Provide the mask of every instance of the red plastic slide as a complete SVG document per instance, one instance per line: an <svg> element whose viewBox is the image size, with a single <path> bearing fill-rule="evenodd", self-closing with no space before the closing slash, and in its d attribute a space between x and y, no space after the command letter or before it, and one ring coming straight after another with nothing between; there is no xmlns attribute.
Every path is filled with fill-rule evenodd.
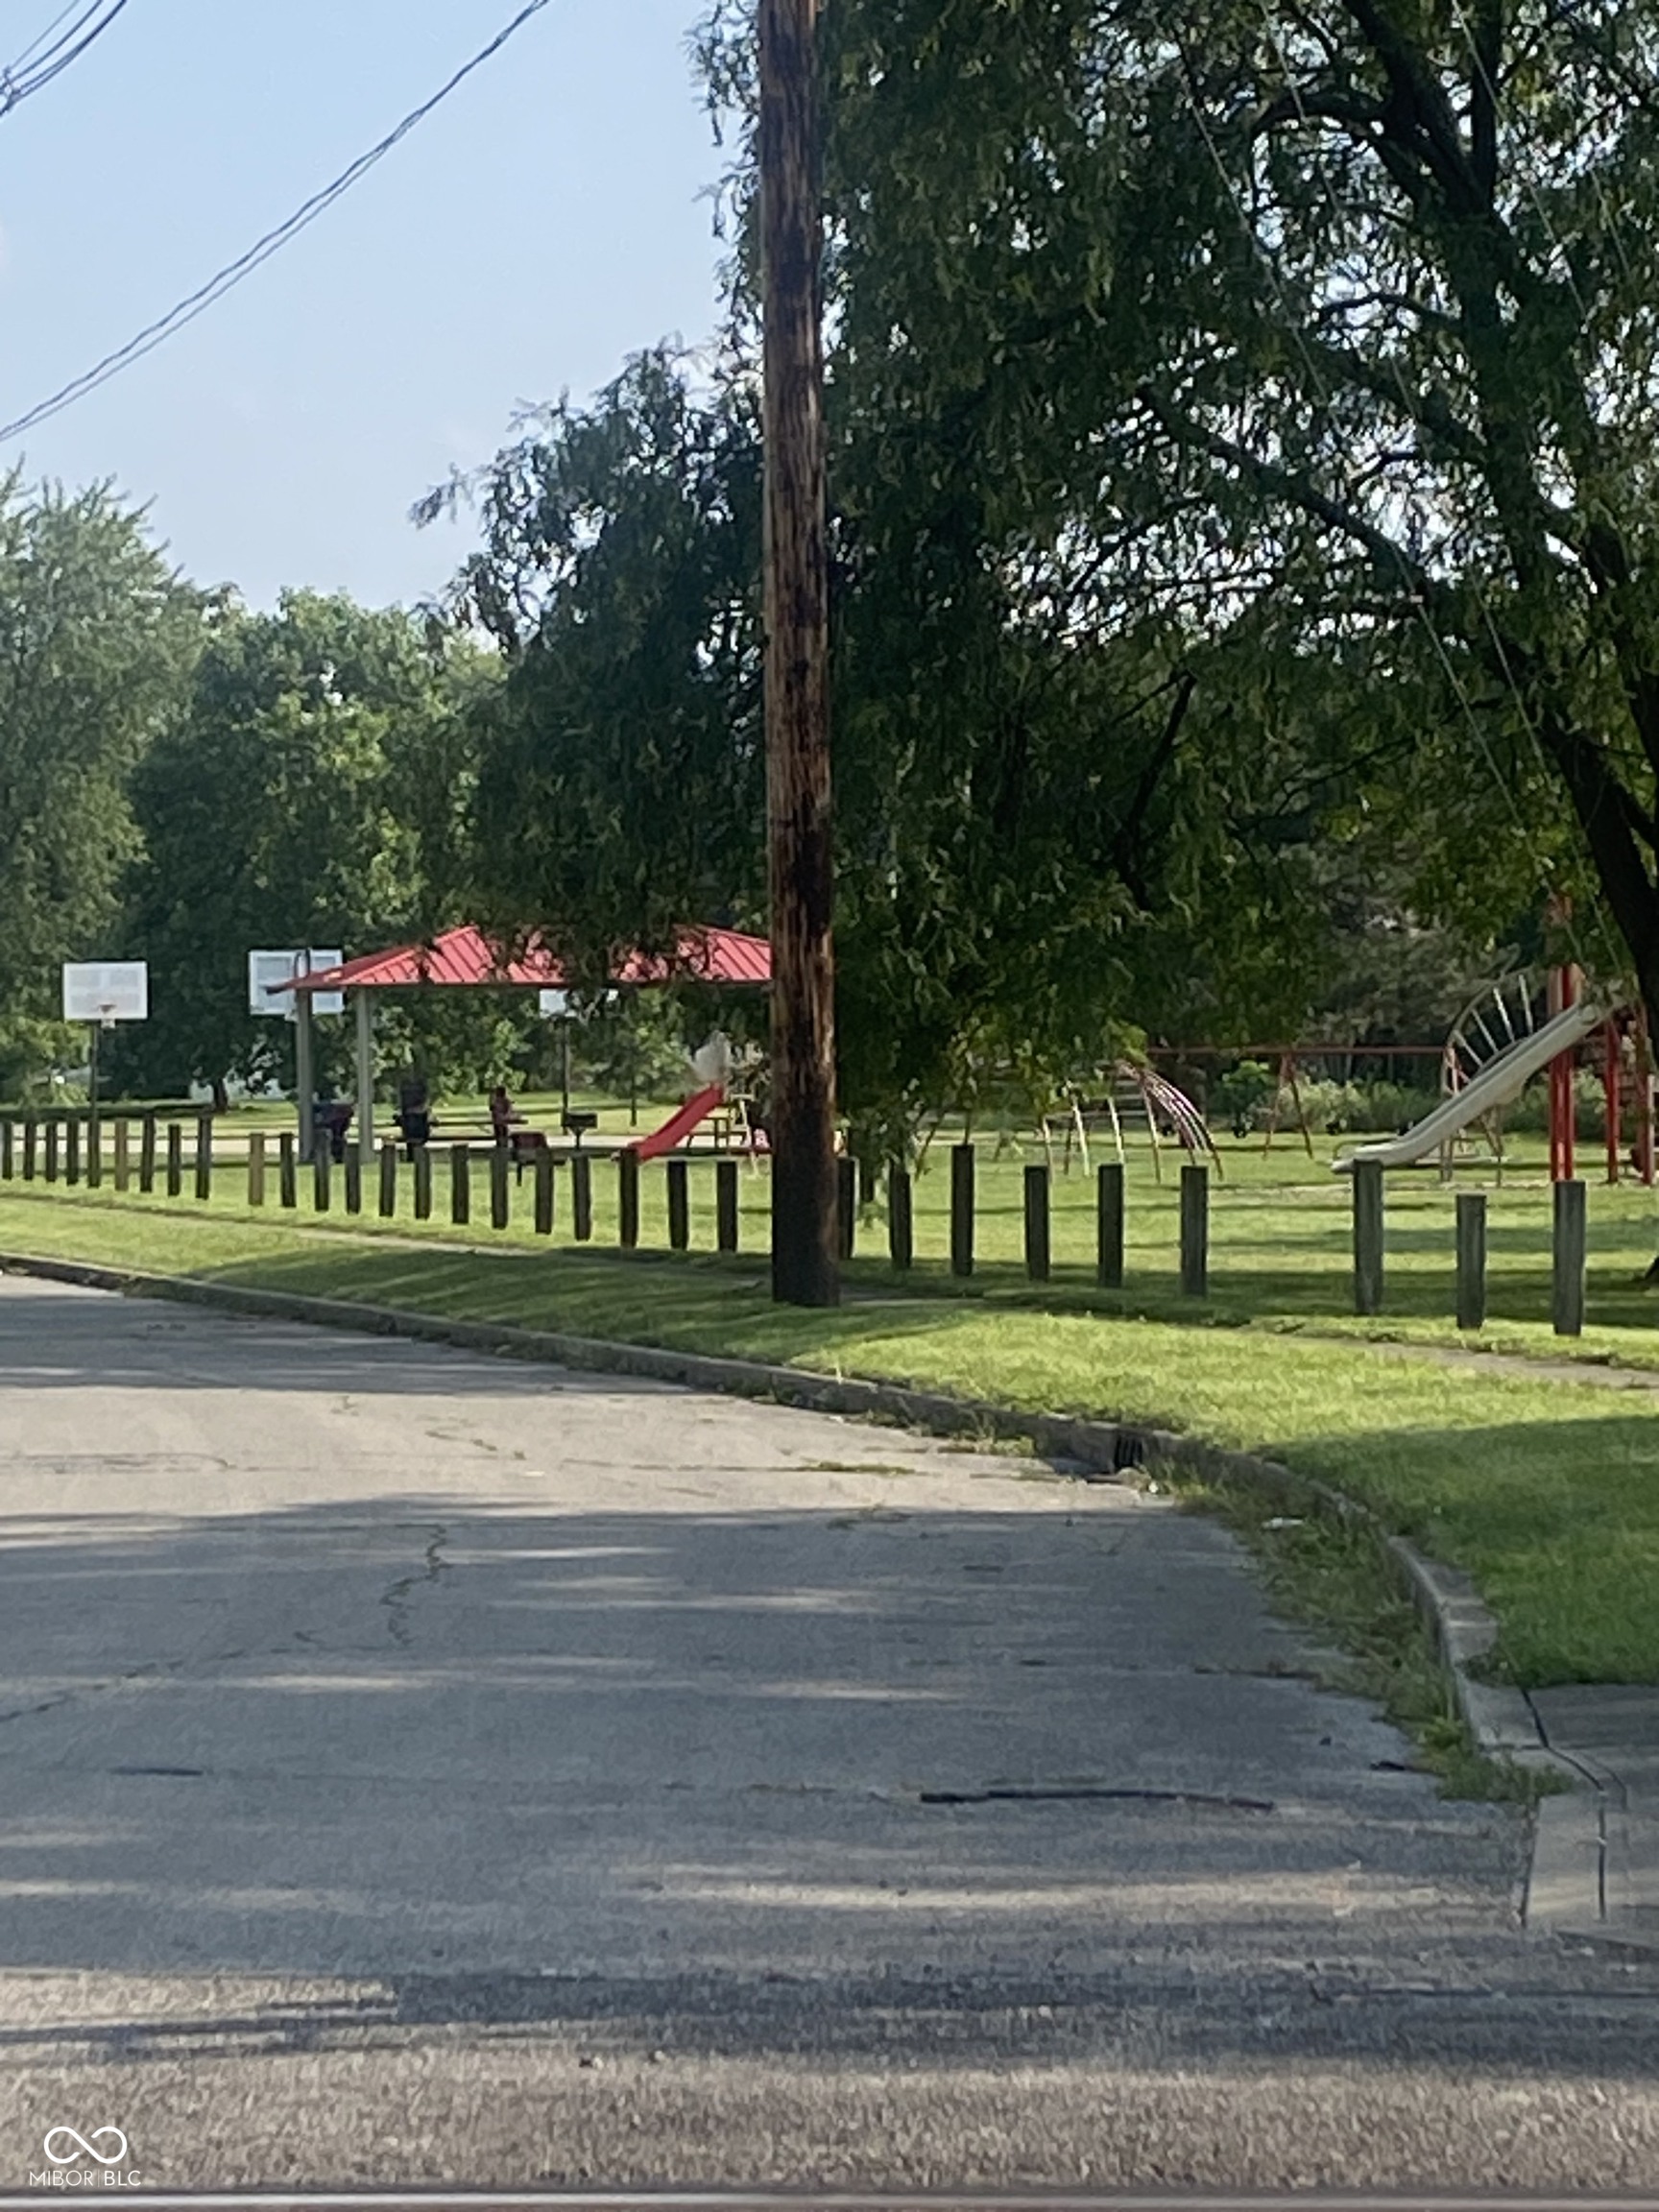
<svg viewBox="0 0 1659 2212"><path fill-rule="evenodd" d="M699 1091L658 1129L634 1147L641 1160L649 1160L673 1149L724 1101L724 1086L715 1084Z"/></svg>

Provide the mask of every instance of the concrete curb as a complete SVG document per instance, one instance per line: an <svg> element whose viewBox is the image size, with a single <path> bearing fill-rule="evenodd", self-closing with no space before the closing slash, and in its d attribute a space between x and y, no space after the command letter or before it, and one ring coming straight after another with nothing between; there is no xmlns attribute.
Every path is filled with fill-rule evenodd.
<svg viewBox="0 0 1659 2212"><path fill-rule="evenodd" d="M1539 1806L1525 1912L1527 1923L1589 1934L1605 1925L1606 1794L1593 1775L1549 1747L1530 1702L1520 1689L1475 1680L1470 1671L1497 1642L1498 1624L1466 1575L1426 1558L1365 1507L1320 1480L1256 1455L1234 1452L1167 1430L1020 1411L991 1403L758 1362L280 1292L0 1251L0 1271L128 1295L167 1298L235 1313L446 1345L454 1348L757 1399L947 1435L1032 1444L1046 1456L1073 1465L1084 1479L1109 1479L1164 1467L1205 1481L1231 1483L1328 1516L1375 1536L1429 1627L1469 1738L1487 1758L1563 1772L1574 1785L1573 1794L1544 1799Z"/></svg>

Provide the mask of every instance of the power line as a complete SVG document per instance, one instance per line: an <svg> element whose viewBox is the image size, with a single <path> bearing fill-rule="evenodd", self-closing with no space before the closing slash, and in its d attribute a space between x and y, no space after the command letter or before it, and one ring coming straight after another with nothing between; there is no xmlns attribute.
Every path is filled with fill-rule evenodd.
<svg viewBox="0 0 1659 2212"><path fill-rule="evenodd" d="M79 2L72 0L0 76L0 116L12 110L24 99L40 90L82 56L109 27L128 4L128 0L91 0L70 27L53 39Z"/></svg>
<svg viewBox="0 0 1659 2212"><path fill-rule="evenodd" d="M123 345L17 419L0 426L0 441L13 440L81 399L151 352L206 310L317 219L494 55L551 0L528 0L515 17L423 103L406 115L394 129L247 251Z"/></svg>

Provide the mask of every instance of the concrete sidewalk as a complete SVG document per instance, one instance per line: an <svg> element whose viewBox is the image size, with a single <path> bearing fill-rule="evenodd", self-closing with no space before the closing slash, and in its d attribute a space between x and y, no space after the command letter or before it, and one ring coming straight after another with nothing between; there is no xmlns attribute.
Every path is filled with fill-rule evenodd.
<svg viewBox="0 0 1659 2212"><path fill-rule="evenodd" d="M1645 1951L1659 1952L1659 1687L1575 1685L1533 1692L1528 1698L1549 1749L1579 1771L1583 1786L1541 1804L1528 1896L1527 1924L1561 1935L1582 1935Z"/></svg>

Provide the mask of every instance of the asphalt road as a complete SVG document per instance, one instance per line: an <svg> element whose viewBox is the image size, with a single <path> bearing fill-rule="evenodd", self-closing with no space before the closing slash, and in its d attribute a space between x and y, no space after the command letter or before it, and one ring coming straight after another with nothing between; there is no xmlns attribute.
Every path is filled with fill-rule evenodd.
<svg viewBox="0 0 1659 2212"><path fill-rule="evenodd" d="M1315 1686L1316 1655L1269 1613L1227 1535L1129 1487L1083 1485L1038 1464L780 1408L7 1280L0 1286L0 2190L26 2185L48 2129L119 2128L151 2184L833 2182L842 2185L1647 2187L1659 2174L1659 1968L1523 1934L1516 1921L1526 1828L1510 1810L1444 1801L1371 1710Z"/></svg>

